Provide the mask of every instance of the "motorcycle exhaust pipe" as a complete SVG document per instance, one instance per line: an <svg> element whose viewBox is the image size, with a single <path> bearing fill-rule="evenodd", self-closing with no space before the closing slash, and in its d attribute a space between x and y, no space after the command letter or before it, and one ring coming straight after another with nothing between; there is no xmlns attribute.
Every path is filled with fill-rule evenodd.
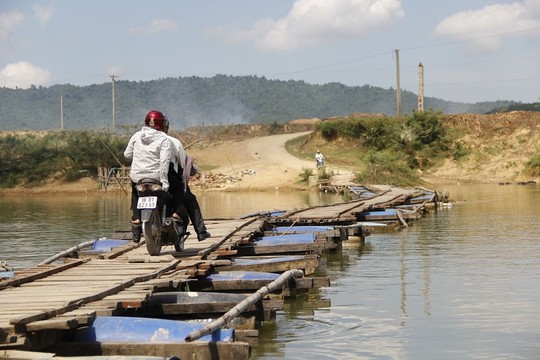
<svg viewBox="0 0 540 360"><path fill-rule="evenodd" d="M165 218L164 226L167 232L172 233L176 234L174 235L179 235L179 231L178 227L173 219L169 218L167 218L166 220Z"/></svg>

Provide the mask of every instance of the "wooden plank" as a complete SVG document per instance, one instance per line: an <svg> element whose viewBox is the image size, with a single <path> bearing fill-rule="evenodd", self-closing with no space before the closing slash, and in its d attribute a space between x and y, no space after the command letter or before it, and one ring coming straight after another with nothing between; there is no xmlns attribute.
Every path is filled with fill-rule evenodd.
<svg viewBox="0 0 540 360"><path fill-rule="evenodd" d="M251 348L248 343L242 342L235 342L231 343L223 342L206 342L198 341L190 343L66 343L60 344L54 349L57 354L61 356L111 356L115 355L132 356L143 354L147 356L161 356L168 359L173 353L177 357L183 359L209 359L232 360L247 360L250 358Z"/></svg>
<svg viewBox="0 0 540 360"><path fill-rule="evenodd" d="M174 268L181 261L175 259L175 261L171 262L166 266L163 266L154 272L141 275L105 289L97 293L85 294L85 296L69 300L68 305L64 306L58 308L31 314L13 319L10 320L10 323L16 325L26 324L35 321L48 319L49 318L64 313L82 305L83 304L101 299L109 295L114 294L132 285L137 282L143 281L157 277L162 273Z"/></svg>
<svg viewBox="0 0 540 360"><path fill-rule="evenodd" d="M202 258L204 259L209 254L217 249L225 242L229 239L236 233L245 228L248 226L253 225L257 220L258 227L260 227L260 223L261 223L258 218L254 218L252 219L247 221L238 226L225 236L224 236L222 240L199 252L198 255Z"/></svg>
<svg viewBox="0 0 540 360"><path fill-rule="evenodd" d="M329 287L330 285L330 281L328 277L303 277L301 278L295 278L294 280L296 284L295 285L296 288L301 288L305 289L314 288Z"/></svg>
<svg viewBox="0 0 540 360"><path fill-rule="evenodd" d="M55 353L41 352L36 352L17 350L0 350L0 358L5 359L16 359L14 360L23 359L29 360L36 359L51 359L55 357Z"/></svg>
<svg viewBox="0 0 540 360"><path fill-rule="evenodd" d="M129 243L127 245L119 248L113 249L113 251L103 255L104 260L105 259L113 259L118 257L134 249L138 248L141 244Z"/></svg>
<svg viewBox="0 0 540 360"><path fill-rule="evenodd" d="M25 325L32 322L41 320L45 320L58 315L74 309L78 306L74 304L60 307L54 309L46 310L27 315L22 316L13 318L10 320L10 324L15 325Z"/></svg>
<svg viewBox="0 0 540 360"><path fill-rule="evenodd" d="M202 303L191 303L187 304L181 303L174 304L170 303L165 303L157 306L158 309L161 308L163 314L168 315L191 314L201 314L220 313L224 313L228 311L232 308L237 305L237 302L231 302L224 302ZM256 306L254 305L247 309L248 313L256 310Z"/></svg>
<svg viewBox="0 0 540 360"><path fill-rule="evenodd" d="M189 282L189 287L190 291L250 291L257 290L264 286L268 285L272 280L241 280L219 281L215 281L199 280L197 281Z"/></svg>
<svg viewBox="0 0 540 360"><path fill-rule="evenodd" d="M328 242L323 241L314 243L302 244L279 245L261 246L242 246L238 247L238 256L262 255L281 254L313 253L320 254L325 251L337 247L337 244L333 242Z"/></svg>
<svg viewBox="0 0 540 360"><path fill-rule="evenodd" d="M307 256L301 259L277 261L264 263L248 264L234 264L227 266L219 267L219 271L232 271L236 270L247 271L270 272L281 273L291 269L299 269L301 270L310 269L309 275L319 266L320 262L319 258L315 256Z"/></svg>
<svg viewBox="0 0 540 360"><path fill-rule="evenodd" d="M111 282L124 280L127 277L131 277L140 275L145 273L143 271L138 273L124 274L118 274L110 273L106 275L104 273L86 274L87 278L82 277L81 275L75 274L59 274L54 276L54 279L50 279L51 282L86 282L90 283L99 282ZM42 279L35 283L42 284L47 283L50 281L47 279ZM94 279L95 276L98 279Z"/></svg>
<svg viewBox="0 0 540 360"><path fill-rule="evenodd" d="M235 339L238 341L245 342L249 344L250 346L254 347L259 345L259 331L255 329L251 330L235 330Z"/></svg>
<svg viewBox="0 0 540 360"><path fill-rule="evenodd" d="M0 281L0 290L4 289L8 287L19 286L23 284L55 274L63 271L67 269L81 265L90 260L77 260L68 262L62 265L55 266L54 268L46 267L45 266L45 270L25 276L26 275L16 275L12 278L7 280Z"/></svg>
<svg viewBox="0 0 540 360"><path fill-rule="evenodd" d="M68 319L62 318L56 318L52 319L32 322L26 325L26 331L34 331L56 329L65 330L74 329L79 326L77 319L69 318Z"/></svg>

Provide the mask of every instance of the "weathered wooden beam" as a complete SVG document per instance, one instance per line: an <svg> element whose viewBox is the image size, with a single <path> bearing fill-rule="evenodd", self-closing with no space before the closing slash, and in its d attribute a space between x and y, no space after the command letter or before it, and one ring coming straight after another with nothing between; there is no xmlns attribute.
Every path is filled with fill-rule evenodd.
<svg viewBox="0 0 540 360"><path fill-rule="evenodd" d="M258 330L254 329L252 330L235 330L235 337L236 341L246 342L247 343L251 346L257 346L259 343L259 334Z"/></svg>
<svg viewBox="0 0 540 360"><path fill-rule="evenodd" d="M25 360L40 359L52 359L56 356L54 353L44 352L35 352L19 350L0 350L0 358L5 359Z"/></svg>
<svg viewBox="0 0 540 360"><path fill-rule="evenodd" d="M55 329L65 330L77 328L79 325L78 319L70 318L53 318L55 319L50 319L39 321L32 322L26 325L26 331L31 331L29 332L35 331Z"/></svg>
<svg viewBox="0 0 540 360"><path fill-rule="evenodd" d="M282 254L309 253L320 254L326 250L332 249L337 247L337 244L331 241L319 241L311 243L292 244L286 245L270 245L266 246L252 245L238 247L237 252L237 256L261 255Z"/></svg>
<svg viewBox="0 0 540 360"><path fill-rule="evenodd" d="M146 356L161 356L165 358L169 358L173 356L184 359L248 360L250 358L251 348L249 344L245 342L235 342L231 343L223 342L203 342L181 343L99 343L63 343L56 346L54 350L59 356L95 356L102 355L111 356L113 355L132 356L144 354Z"/></svg>
<svg viewBox="0 0 540 360"><path fill-rule="evenodd" d="M292 260L286 259L279 261L266 262L247 264L238 263L238 264L233 263L229 266L219 267L219 271L235 271L233 270L249 271L268 272L281 273L291 269L302 269L306 275L312 274L314 269L316 269L320 264L319 256L313 255L307 255L299 259L294 259Z"/></svg>

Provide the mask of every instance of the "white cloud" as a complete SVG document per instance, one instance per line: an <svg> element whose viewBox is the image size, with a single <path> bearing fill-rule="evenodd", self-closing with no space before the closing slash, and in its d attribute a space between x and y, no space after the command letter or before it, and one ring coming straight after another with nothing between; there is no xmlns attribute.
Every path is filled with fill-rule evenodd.
<svg viewBox="0 0 540 360"><path fill-rule="evenodd" d="M21 62L9 64L0 70L0 86L11 88L28 88L32 85L45 85L49 83L51 76L49 71L33 65L25 61L21 61Z"/></svg>
<svg viewBox="0 0 540 360"><path fill-rule="evenodd" d="M54 12L53 8L51 6L47 7L46 7L39 5L35 5L33 8L34 13L41 23L43 24L48 22L52 16Z"/></svg>
<svg viewBox="0 0 540 360"><path fill-rule="evenodd" d="M177 22L170 20L163 19L163 20L154 19L148 24L142 26L129 28L129 32L133 34L154 34L166 31L175 31L178 27Z"/></svg>
<svg viewBox="0 0 540 360"><path fill-rule="evenodd" d="M526 13L522 16L525 18L528 17L535 18L538 20L540 17L540 0L524 0L523 4L524 4L525 9Z"/></svg>
<svg viewBox="0 0 540 360"><path fill-rule="evenodd" d="M24 19L24 15L22 13L15 11L11 11L13 12L8 12L0 13L0 40L4 40L8 38L11 33L16 27L22 23Z"/></svg>
<svg viewBox="0 0 540 360"><path fill-rule="evenodd" d="M228 32L228 40L244 41L248 40L255 42L258 46L270 50L287 50L330 41L352 38L365 34L376 28L383 26L405 15L400 0L296 0L290 12L283 18L277 20L271 19L264 19L255 24L250 30ZM223 36L223 30L220 31Z"/></svg>
<svg viewBox="0 0 540 360"><path fill-rule="evenodd" d="M481 50L496 51L501 45L502 38L498 36L489 37L498 34L517 32L540 27L540 0L526 0L522 2L516 2L509 4L502 4L490 5L478 10L458 12L442 20L435 29L435 33L439 35L450 35L462 40L472 39L486 37L486 38L472 42L473 45ZM526 32L518 34L526 35ZM540 33L537 31L531 34Z"/></svg>

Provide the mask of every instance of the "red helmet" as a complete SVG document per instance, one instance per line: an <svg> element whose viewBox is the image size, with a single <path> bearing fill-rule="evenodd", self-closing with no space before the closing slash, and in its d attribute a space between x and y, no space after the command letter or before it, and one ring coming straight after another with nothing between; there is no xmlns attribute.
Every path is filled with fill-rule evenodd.
<svg viewBox="0 0 540 360"><path fill-rule="evenodd" d="M164 131L169 128L168 127L169 125L167 117L161 112L156 110L151 110L146 116L145 121L145 125L160 131Z"/></svg>

